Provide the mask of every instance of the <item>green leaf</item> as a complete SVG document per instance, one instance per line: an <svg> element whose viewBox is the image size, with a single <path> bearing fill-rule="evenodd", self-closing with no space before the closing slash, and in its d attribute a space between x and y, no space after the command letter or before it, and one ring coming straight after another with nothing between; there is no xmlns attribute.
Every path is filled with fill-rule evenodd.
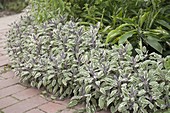
<svg viewBox="0 0 170 113"><path fill-rule="evenodd" d="M162 53L163 49L161 45L154 37L150 36L148 36L145 41L152 47L159 52Z"/></svg>
<svg viewBox="0 0 170 113"><path fill-rule="evenodd" d="M43 83L42 81L39 81L37 88L40 89L40 88Z"/></svg>
<svg viewBox="0 0 170 113"><path fill-rule="evenodd" d="M104 88L100 88L100 92L104 94L105 96L106 92Z"/></svg>
<svg viewBox="0 0 170 113"><path fill-rule="evenodd" d="M78 100L71 100L68 105L68 107L73 107L77 105L78 104Z"/></svg>
<svg viewBox="0 0 170 113"><path fill-rule="evenodd" d="M53 74L49 76L48 79L48 80L52 79L55 75Z"/></svg>
<svg viewBox="0 0 170 113"><path fill-rule="evenodd" d="M137 103L134 103L133 106L134 113L137 113L139 107Z"/></svg>
<svg viewBox="0 0 170 113"><path fill-rule="evenodd" d="M133 24L129 24L125 23L126 24L123 24L116 28L116 29L109 32L106 38L106 43L105 41L106 44L113 41L116 36L121 35L122 31L121 29L124 27L129 26L133 26Z"/></svg>
<svg viewBox="0 0 170 113"><path fill-rule="evenodd" d="M67 80L65 79L63 79L62 82L66 87L67 85Z"/></svg>
<svg viewBox="0 0 170 113"><path fill-rule="evenodd" d="M117 43L122 44L124 44L126 42L128 38L133 36L133 34L137 33L135 31L137 30L133 30L131 31L125 32L124 34L119 37L119 42Z"/></svg>
<svg viewBox="0 0 170 113"><path fill-rule="evenodd" d="M147 92L143 89L138 92L138 96L141 96L145 94Z"/></svg>
<svg viewBox="0 0 170 113"><path fill-rule="evenodd" d="M163 20L157 20L156 22L170 30L170 24Z"/></svg>
<svg viewBox="0 0 170 113"><path fill-rule="evenodd" d="M121 31L117 29L114 29L116 30L111 30L113 31L109 32L106 38L106 44L113 41L115 37L121 34Z"/></svg>
<svg viewBox="0 0 170 113"><path fill-rule="evenodd" d="M127 104L127 102L122 102L118 107L118 111L121 112L125 109L127 109L125 107Z"/></svg>
<svg viewBox="0 0 170 113"><path fill-rule="evenodd" d="M142 16L140 16L139 20L140 18L139 22L139 26L142 27L143 23L144 23L148 16L149 12L145 12Z"/></svg>
<svg viewBox="0 0 170 113"><path fill-rule="evenodd" d="M91 89L92 85L89 85L85 87L85 92L88 93L92 90Z"/></svg>
<svg viewBox="0 0 170 113"><path fill-rule="evenodd" d="M105 104L105 98L102 94L99 98L99 105L100 109L103 109Z"/></svg>
<svg viewBox="0 0 170 113"><path fill-rule="evenodd" d="M160 99L156 100L156 105L162 109L164 109L165 105L165 101L163 99Z"/></svg>
<svg viewBox="0 0 170 113"><path fill-rule="evenodd" d="M111 113L115 113L117 111L114 106L111 106L110 109Z"/></svg>
<svg viewBox="0 0 170 113"><path fill-rule="evenodd" d="M107 108L115 99L115 97L113 97L108 100L107 101Z"/></svg>
<svg viewBox="0 0 170 113"><path fill-rule="evenodd" d="M52 86L55 86L56 84L56 79L53 79L52 84Z"/></svg>
<svg viewBox="0 0 170 113"><path fill-rule="evenodd" d="M65 8L64 5L64 4L63 0L58 0L61 12L63 13Z"/></svg>

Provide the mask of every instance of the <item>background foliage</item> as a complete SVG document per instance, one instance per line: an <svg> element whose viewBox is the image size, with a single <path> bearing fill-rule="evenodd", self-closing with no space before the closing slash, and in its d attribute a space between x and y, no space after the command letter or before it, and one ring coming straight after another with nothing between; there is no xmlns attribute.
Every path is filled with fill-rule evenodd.
<svg viewBox="0 0 170 113"><path fill-rule="evenodd" d="M88 25L92 23L93 24L100 22L100 32L102 36L101 40L107 44L109 43L114 44L123 44L129 42L136 48L140 48L141 45L145 45L150 52L154 51L165 56L170 53L170 34L169 36L170 24L169 16L170 8L170 2L166 0L113 0L73 0L59 0L58 2L55 0L41 0L41 2L35 0L32 4L33 6L33 12L35 12L35 16L38 22L43 22L51 18L54 18L59 12L62 14L68 14L70 18L75 17L73 18L79 19L80 23L78 24Z"/></svg>
<svg viewBox="0 0 170 113"><path fill-rule="evenodd" d="M6 10L11 11L12 11L19 13L20 12L28 5L29 1L30 0L1 0L0 3L0 11Z"/></svg>

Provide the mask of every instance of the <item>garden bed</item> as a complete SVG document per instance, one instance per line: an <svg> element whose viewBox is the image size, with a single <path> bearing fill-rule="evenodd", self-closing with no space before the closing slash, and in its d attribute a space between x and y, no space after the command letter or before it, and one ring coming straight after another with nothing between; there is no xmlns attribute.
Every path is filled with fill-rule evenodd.
<svg viewBox="0 0 170 113"><path fill-rule="evenodd" d="M169 40L169 34L168 30L170 25L168 19L164 19L166 15L163 15L169 12L169 7L162 10L161 6L165 5L162 1L160 6L158 2L148 2L150 1L136 2L132 1L125 4L120 1L115 2L113 4L116 8L120 5L121 8L119 14L110 16L113 11L105 13L100 11L95 7L103 8L103 4L110 6L111 0L92 2L77 2L74 4L74 0L70 2L62 0L57 1L51 0L50 2L44 1L32 1L32 11L24 16L19 23L14 23L8 34L8 52L12 62L12 67L17 74L21 79L21 81L29 84L33 87L44 90L44 92L49 93L53 99L60 98L58 99L71 98L71 100L68 106L72 107L80 103L84 103L87 113L93 113L99 110L109 110L113 113L147 113L158 112L163 110L167 110L170 106L170 57L167 52ZM137 4L135 8L138 12L132 12L128 10L131 4ZM159 8L162 11L161 16L156 13ZM115 19L113 23L108 25L111 18ZM155 15L155 20L152 20L151 16ZM75 8L70 6L75 4ZM95 15L89 11L94 11ZM84 16L85 12L89 15ZM112 10L117 11L117 9Z"/></svg>

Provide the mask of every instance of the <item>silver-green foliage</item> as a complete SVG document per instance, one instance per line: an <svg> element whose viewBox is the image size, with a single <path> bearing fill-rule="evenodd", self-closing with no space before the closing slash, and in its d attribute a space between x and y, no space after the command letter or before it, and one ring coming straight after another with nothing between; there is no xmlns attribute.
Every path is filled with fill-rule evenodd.
<svg viewBox="0 0 170 113"><path fill-rule="evenodd" d="M66 21L66 17L58 16L58 19L54 19L40 25L35 24L31 16L26 16L21 20L19 24L14 24L8 35L8 48L13 67L20 77L22 81L26 81L34 87L41 88L49 92L53 95L61 98L68 97L72 97L71 101L68 105L71 107L81 102L86 102L86 110L88 113L95 112L97 108L104 109L109 109L113 113L117 112L128 113L150 113L155 112L161 109L165 109L170 107L170 73L169 68L164 64L170 57L163 58L156 53L148 54L145 46L142 50L136 49L137 55L133 56L131 55L132 47L129 43L125 46L114 46L109 48L109 49L102 45L99 40L97 40L98 26L92 26L89 28L85 28L84 26L80 26L76 23L72 21Z"/></svg>

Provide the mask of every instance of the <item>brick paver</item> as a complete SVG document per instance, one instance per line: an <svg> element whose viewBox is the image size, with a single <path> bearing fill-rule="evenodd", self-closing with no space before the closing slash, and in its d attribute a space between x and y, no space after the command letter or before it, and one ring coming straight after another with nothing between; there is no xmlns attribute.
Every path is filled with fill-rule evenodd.
<svg viewBox="0 0 170 113"><path fill-rule="evenodd" d="M25 89L27 88L22 86L17 84L18 85L9 86L11 87L4 88L0 90L0 98L2 98L16 93L24 90Z"/></svg>
<svg viewBox="0 0 170 113"><path fill-rule="evenodd" d="M13 79L8 79L1 81L0 85L0 89L13 85L17 84L18 82L19 81L15 78Z"/></svg>
<svg viewBox="0 0 170 113"><path fill-rule="evenodd" d="M15 76L14 72L10 71L7 72L2 74L0 74L0 77L7 78L5 79L14 78L14 74Z"/></svg>
<svg viewBox="0 0 170 113"><path fill-rule="evenodd" d="M50 103L47 103L39 107L40 110L41 108L41 110L46 112L49 113L56 113L54 112L66 109L66 106L65 105L53 103L49 102Z"/></svg>
<svg viewBox="0 0 170 113"><path fill-rule="evenodd" d="M0 109L1 109L14 104L18 102L19 101L15 99L9 96L1 99L0 100Z"/></svg>
<svg viewBox="0 0 170 113"><path fill-rule="evenodd" d="M28 113L46 113L38 109L32 109L32 110L25 112Z"/></svg>
<svg viewBox="0 0 170 113"><path fill-rule="evenodd" d="M11 106L1 110L4 112L7 113L23 113L34 108L39 106L47 102L47 101L39 96L38 96L28 99L25 100Z"/></svg>
<svg viewBox="0 0 170 113"><path fill-rule="evenodd" d="M12 96L20 100L23 100L37 95L41 92L40 91L36 89L30 88L31 89L27 89L23 91L17 93L13 95Z"/></svg>

